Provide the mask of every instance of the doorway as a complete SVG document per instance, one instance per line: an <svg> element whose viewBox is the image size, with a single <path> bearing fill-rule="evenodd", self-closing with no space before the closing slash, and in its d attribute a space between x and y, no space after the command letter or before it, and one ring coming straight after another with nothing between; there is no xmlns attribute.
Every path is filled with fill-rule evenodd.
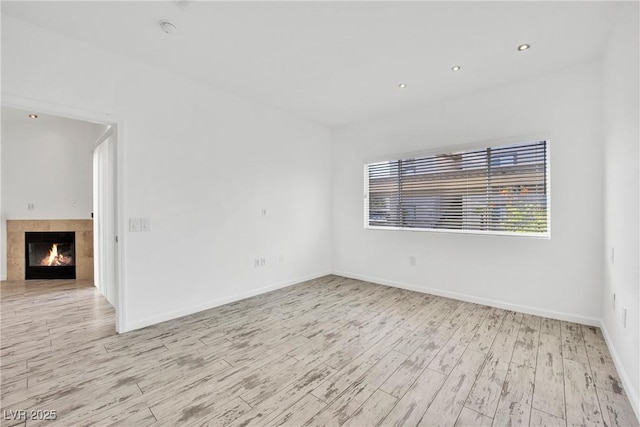
<svg viewBox="0 0 640 427"><path fill-rule="evenodd" d="M15 170L6 165L9 153L3 148L0 152L2 167L2 200L0 207L2 214L2 246L0 250L2 261L2 280L7 279L9 267L7 241L7 219L10 223L12 218L33 219L51 218L60 222L73 217L88 218L89 228L93 222L93 245L90 251L93 253L93 265L87 266L91 271L93 283L115 309L116 331L121 332L124 328L123 309L119 264L120 256L117 245L118 211L117 176L119 172L117 157L118 136L122 123L108 115L82 111L67 107L17 98L9 99L4 98L2 103L3 123L7 115L15 114L34 121L47 118L83 122L89 127L93 125L102 130L85 141L85 145L82 151L88 162L89 174L88 179L89 197L75 196L79 191L68 191L68 196L52 196L48 198L39 194L30 198L39 198L40 203L14 197L9 197L21 191L6 192L7 186L11 185L11 180L3 179L10 173L15 174ZM59 173L65 176L79 167L69 158L67 166L58 162L57 167L48 179L39 179L44 187L56 188L62 186ZM7 145L5 139L5 126L3 126L3 146ZM47 157L47 152L35 154L40 157ZM44 150L53 150L51 143ZM16 212L16 205L25 212ZM78 216L70 213L77 208ZM81 274L82 265L78 265L78 273ZM78 253L78 262L82 254ZM87 177L81 179L87 182Z"/></svg>

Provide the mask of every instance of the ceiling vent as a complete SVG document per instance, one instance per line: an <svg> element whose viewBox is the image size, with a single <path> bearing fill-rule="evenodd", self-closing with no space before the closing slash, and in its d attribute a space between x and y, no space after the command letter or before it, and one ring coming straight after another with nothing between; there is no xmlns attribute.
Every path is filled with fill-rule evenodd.
<svg viewBox="0 0 640 427"><path fill-rule="evenodd" d="M160 26L163 32L167 34L172 35L177 31L177 27L172 23L168 21L160 21Z"/></svg>

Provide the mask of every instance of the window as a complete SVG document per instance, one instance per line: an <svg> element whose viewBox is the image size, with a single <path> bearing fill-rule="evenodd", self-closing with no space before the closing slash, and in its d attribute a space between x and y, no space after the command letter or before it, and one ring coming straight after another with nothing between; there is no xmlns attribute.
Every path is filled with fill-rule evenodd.
<svg viewBox="0 0 640 427"><path fill-rule="evenodd" d="M409 229L455 231L495 234L519 234L541 236L549 236L548 185L548 158L546 141L522 143L373 163L365 165L365 216L367 228Z"/></svg>

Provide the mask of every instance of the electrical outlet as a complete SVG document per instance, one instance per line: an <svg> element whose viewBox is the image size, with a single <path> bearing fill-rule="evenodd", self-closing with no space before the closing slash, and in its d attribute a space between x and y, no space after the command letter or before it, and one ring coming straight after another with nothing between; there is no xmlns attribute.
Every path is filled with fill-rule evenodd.
<svg viewBox="0 0 640 427"><path fill-rule="evenodd" d="M140 231L146 232L150 231L150 219L148 218L140 218Z"/></svg>
<svg viewBox="0 0 640 427"><path fill-rule="evenodd" d="M268 216L268 212L269 213L267 208L262 208L261 213L262 211L262 216Z"/></svg>
<svg viewBox="0 0 640 427"><path fill-rule="evenodd" d="M260 259L256 258L255 260L254 258L254 267L260 267Z"/></svg>
<svg viewBox="0 0 640 427"><path fill-rule="evenodd" d="M30 210L34 210L35 208L34 204L32 203L27 203L27 209Z"/></svg>
<svg viewBox="0 0 640 427"><path fill-rule="evenodd" d="M129 221L129 231L132 232L139 232L140 230L140 219L138 218L130 218Z"/></svg>
<svg viewBox="0 0 640 427"><path fill-rule="evenodd" d="M265 266L266 264L266 259L264 258L260 258L260 266Z"/></svg>
<svg viewBox="0 0 640 427"><path fill-rule="evenodd" d="M416 264L416 257L414 256L409 256L409 265L411 266L415 266Z"/></svg>

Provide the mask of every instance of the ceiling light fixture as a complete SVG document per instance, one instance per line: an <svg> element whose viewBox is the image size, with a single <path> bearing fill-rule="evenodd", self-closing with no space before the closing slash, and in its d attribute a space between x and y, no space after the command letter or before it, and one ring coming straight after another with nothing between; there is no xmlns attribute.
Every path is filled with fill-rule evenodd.
<svg viewBox="0 0 640 427"><path fill-rule="evenodd" d="M519 50L517 51L524 51L529 49L530 47L530 45L528 44L523 44L519 45L517 49Z"/></svg>
<svg viewBox="0 0 640 427"><path fill-rule="evenodd" d="M453 68L452 66L452 71L458 71L462 68L459 66L454 66Z"/></svg>
<svg viewBox="0 0 640 427"><path fill-rule="evenodd" d="M167 34L172 35L177 31L177 27L172 23L168 21L160 21L160 26L163 32Z"/></svg>
<svg viewBox="0 0 640 427"><path fill-rule="evenodd" d="M191 0L174 0L174 3L181 9L185 11L191 2Z"/></svg>
<svg viewBox="0 0 640 427"><path fill-rule="evenodd" d="M399 86L399 88L406 88L406 84L405 83L401 83L397 86Z"/></svg>
<svg viewBox="0 0 640 427"><path fill-rule="evenodd" d="M38 115L34 114L30 114L27 116L31 119L37 119L38 117Z"/></svg>

